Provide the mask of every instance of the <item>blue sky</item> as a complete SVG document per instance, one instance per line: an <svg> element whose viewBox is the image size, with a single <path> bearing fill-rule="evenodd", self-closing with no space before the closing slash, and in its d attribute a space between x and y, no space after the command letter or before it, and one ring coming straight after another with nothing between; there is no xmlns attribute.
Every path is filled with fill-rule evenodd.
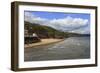
<svg viewBox="0 0 100 73"><path fill-rule="evenodd" d="M24 16L25 14L25 21L28 21L32 23L37 23L43 25L49 26L54 28L60 30L68 32L72 32L86 34L90 34L90 14L80 13L67 13L55 12L51 12L37 11L25 11Z"/></svg>
<svg viewBox="0 0 100 73"><path fill-rule="evenodd" d="M36 15L37 17L46 18L46 19L50 19L50 20L56 18L56 19L60 19L66 17L66 16L70 16L74 18L83 18L83 19L87 19L90 20L90 14L85 14L85 13L62 13L62 12L43 12L43 11L28 11L28 12L31 12L33 15ZM26 11L27 12L27 11Z"/></svg>

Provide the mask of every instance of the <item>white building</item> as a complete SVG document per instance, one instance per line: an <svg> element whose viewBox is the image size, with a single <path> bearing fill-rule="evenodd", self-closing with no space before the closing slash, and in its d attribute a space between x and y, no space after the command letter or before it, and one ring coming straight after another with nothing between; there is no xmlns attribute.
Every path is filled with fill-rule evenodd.
<svg viewBox="0 0 100 73"><path fill-rule="evenodd" d="M32 33L34 34L32 36L34 37L38 37L36 33Z"/></svg>

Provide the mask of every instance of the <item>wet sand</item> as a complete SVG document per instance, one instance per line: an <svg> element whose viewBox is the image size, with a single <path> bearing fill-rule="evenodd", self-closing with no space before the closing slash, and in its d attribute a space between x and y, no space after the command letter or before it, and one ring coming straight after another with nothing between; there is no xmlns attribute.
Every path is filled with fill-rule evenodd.
<svg viewBox="0 0 100 73"><path fill-rule="evenodd" d="M49 38L51 39L41 39L41 42L34 43L30 44L26 44L25 43L24 48L29 48L37 46L44 45L51 44L63 41L65 39L55 39Z"/></svg>

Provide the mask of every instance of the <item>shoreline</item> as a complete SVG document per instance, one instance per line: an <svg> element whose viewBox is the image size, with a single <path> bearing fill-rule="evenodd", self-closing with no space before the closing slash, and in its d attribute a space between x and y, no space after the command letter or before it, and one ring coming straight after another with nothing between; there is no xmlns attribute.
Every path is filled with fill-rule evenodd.
<svg viewBox="0 0 100 73"><path fill-rule="evenodd" d="M25 49L28 48L39 46L43 45L47 45L59 42L63 41L65 39L41 39L41 42L34 43L30 44L24 44L24 47Z"/></svg>

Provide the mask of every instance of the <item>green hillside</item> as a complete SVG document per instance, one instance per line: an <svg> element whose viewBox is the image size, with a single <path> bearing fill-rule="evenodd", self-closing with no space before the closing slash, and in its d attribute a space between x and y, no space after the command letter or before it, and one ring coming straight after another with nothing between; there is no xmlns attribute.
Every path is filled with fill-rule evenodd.
<svg viewBox="0 0 100 73"><path fill-rule="evenodd" d="M77 37L80 36L78 37L86 36L90 36L90 34L81 34L77 33L65 32L58 30L57 30L53 28L48 26L44 26L39 24L34 23L30 23L25 21L24 23L25 25L25 30L28 30L29 35L33 35L31 34L36 33L37 34L39 38L62 38L73 37Z"/></svg>
<svg viewBox="0 0 100 73"><path fill-rule="evenodd" d="M24 24L25 22L25 29L29 31L29 34L35 33L41 38L67 38L68 37L68 33L67 33L60 31L48 26L43 26L39 24L34 23L30 23L25 21Z"/></svg>

